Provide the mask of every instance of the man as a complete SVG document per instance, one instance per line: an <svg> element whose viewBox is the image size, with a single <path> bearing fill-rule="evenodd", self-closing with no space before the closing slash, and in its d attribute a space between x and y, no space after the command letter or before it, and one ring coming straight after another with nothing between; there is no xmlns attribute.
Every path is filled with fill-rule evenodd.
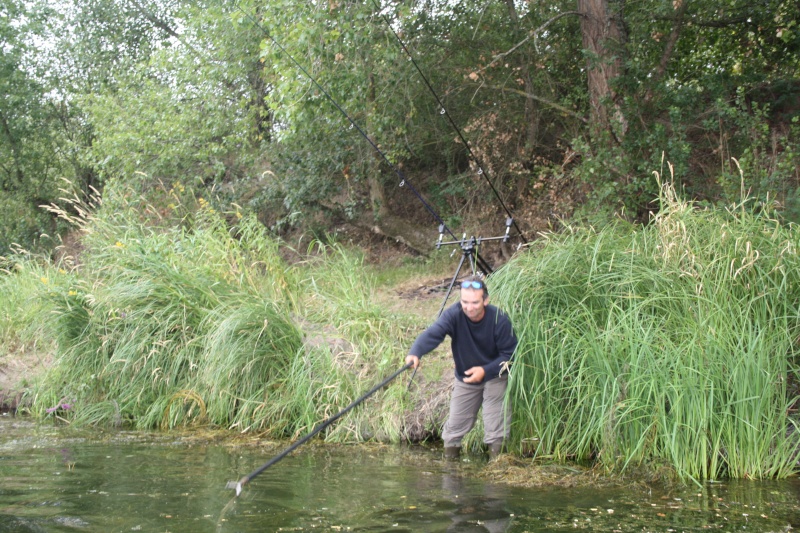
<svg viewBox="0 0 800 533"><path fill-rule="evenodd" d="M508 436L511 419L510 409L504 409L503 403L507 386L509 361L517 345L517 340L508 316L489 302L488 290L483 280L475 275L461 282L460 301L450 307L413 342L405 361L417 369L421 357L432 351L444 341L445 336L450 336L455 368L454 388L451 398L449 416L443 430L445 457L449 459L459 458L462 439L474 425L479 410L483 405L484 441L493 457L500 453Z"/></svg>

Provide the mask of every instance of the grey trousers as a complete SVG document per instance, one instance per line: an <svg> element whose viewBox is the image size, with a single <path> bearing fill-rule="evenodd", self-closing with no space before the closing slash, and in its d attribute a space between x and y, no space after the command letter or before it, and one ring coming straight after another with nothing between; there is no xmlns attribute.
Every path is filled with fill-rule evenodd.
<svg viewBox="0 0 800 533"><path fill-rule="evenodd" d="M508 376L503 376L478 384L466 384L454 378L454 388L451 396L449 417L445 424L442 435L445 447L460 447L462 439L474 426L479 410L483 405L484 443L490 444L507 439L509 434L511 419L511 413L510 406L504 406L504 400L508 382Z"/></svg>

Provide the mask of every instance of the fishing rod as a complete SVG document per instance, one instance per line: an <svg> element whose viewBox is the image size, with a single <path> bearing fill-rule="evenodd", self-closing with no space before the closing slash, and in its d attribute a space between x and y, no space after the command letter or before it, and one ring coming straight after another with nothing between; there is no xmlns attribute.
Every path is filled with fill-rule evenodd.
<svg viewBox="0 0 800 533"><path fill-rule="evenodd" d="M506 206L496 189L489 178L488 174L484 169L479 158L472 151L469 144L447 110L436 92L410 52L404 42L394 29L381 7L376 0L372 0L379 14L398 42L421 77L424 83L433 96L442 112L446 117L461 141L468 151L470 158L474 161L478 168L478 174L483 176L493 192L502 207L513 224L523 242L527 243L525 236L513 218L510 211Z"/></svg>
<svg viewBox="0 0 800 533"><path fill-rule="evenodd" d="M226 484L226 489L235 489L237 497L241 493L243 486L259 475L267 469L281 460L339 418L361 403L393 380L403 372L412 366L412 363L407 363L396 371L346 407L320 424L313 430L271 459L249 474L236 481L231 481Z"/></svg>

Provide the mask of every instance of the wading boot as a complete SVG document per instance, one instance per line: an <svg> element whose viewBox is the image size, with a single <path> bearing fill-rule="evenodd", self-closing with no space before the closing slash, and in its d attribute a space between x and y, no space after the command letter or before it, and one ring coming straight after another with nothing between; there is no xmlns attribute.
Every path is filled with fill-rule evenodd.
<svg viewBox="0 0 800 533"><path fill-rule="evenodd" d="M504 451L504 441L500 441L489 444L489 455L490 459L494 459Z"/></svg>
<svg viewBox="0 0 800 533"><path fill-rule="evenodd" d="M451 447L447 446L444 449L444 456L445 460L455 461L459 459L460 453L460 447L456 446Z"/></svg>

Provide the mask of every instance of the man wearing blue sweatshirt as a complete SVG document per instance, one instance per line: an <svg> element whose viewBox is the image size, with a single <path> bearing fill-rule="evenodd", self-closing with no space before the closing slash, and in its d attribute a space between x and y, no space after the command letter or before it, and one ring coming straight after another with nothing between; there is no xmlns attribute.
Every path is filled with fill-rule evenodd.
<svg viewBox="0 0 800 533"><path fill-rule="evenodd" d="M510 407L503 405L507 384L509 362L518 343L508 316L493 305L489 305L488 290L483 279L472 275L461 283L460 301L450 307L413 342L405 361L417 369L421 357L437 348L449 335L455 366L455 377L449 416L442 433L446 458L455 459L459 457L463 437L474 425L479 410L483 405L484 442L488 445L491 457L500 453L508 436L511 419Z"/></svg>

